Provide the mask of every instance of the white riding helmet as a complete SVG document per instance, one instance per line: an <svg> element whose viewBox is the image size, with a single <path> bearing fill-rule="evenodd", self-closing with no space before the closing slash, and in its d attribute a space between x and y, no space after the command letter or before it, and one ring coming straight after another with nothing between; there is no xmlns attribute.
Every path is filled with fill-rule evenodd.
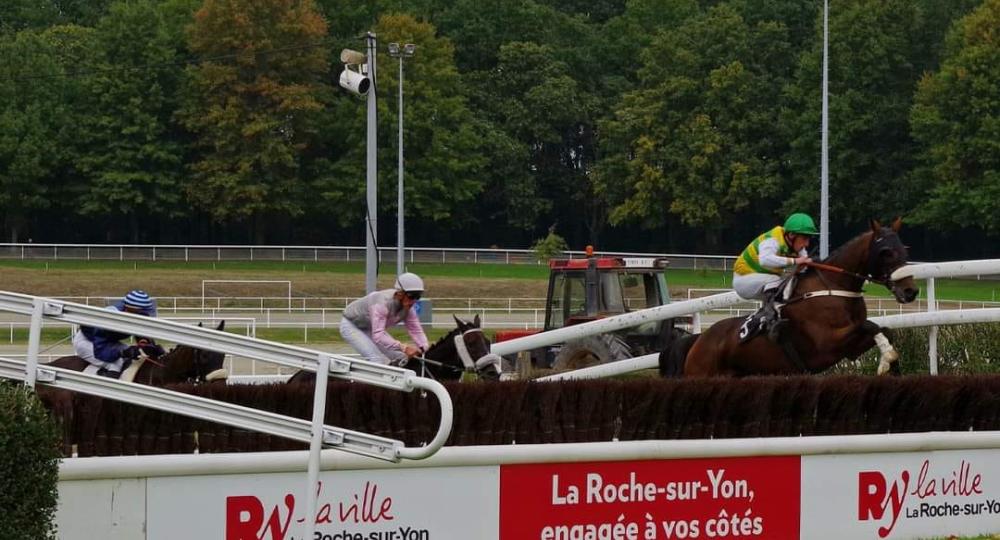
<svg viewBox="0 0 1000 540"><path fill-rule="evenodd" d="M406 272L407 273L400 274L396 280L394 286L396 290L404 292L424 292L424 284L421 278L414 273Z"/></svg>

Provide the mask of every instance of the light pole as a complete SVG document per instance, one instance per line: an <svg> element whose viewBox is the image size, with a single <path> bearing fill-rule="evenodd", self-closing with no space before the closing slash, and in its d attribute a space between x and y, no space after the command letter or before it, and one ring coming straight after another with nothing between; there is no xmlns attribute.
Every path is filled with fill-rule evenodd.
<svg viewBox="0 0 1000 540"><path fill-rule="evenodd" d="M398 106L398 186L397 249L397 276L404 272L404 205L403 172L403 60L408 57L412 57L417 47L413 44L404 44L401 49L399 43L389 43L388 50L390 56L399 59Z"/></svg>
<svg viewBox="0 0 1000 540"><path fill-rule="evenodd" d="M829 180L828 157L828 133L829 129L828 108L828 65L829 61L828 46L828 0L824 0L823 25L823 57L822 74L821 153L821 187L820 244L820 257L824 260L829 254Z"/></svg>
<svg viewBox="0 0 1000 540"><path fill-rule="evenodd" d="M367 32L364 37L367 45L367 54L349 49L342 50L341 57L344 67L339 79L340 86L356 95L366 97L367 105L366 180L366 207L365 218L366 240L366 257L365 290L367 295L376 289L377 259L377 210L376 206L377 158L376 92L373 84L376 79L375 63L376 37L375 33Z"/></svg>

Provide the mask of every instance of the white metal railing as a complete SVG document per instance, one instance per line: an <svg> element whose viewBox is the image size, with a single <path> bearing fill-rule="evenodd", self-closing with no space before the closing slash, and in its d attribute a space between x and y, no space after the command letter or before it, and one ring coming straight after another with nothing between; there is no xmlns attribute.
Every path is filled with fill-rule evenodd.
<svg viewBox="0 0 1000 540"><path fill-rule="evenodd" d="M356 262L365 261L365 246L288 246L100 244L22 243L0 243L0 259L39 260L199 261L279 261ZM405 262L532 264L541 264L531 249L460 248L406 247L404 251ZM736 257L728 255L708 255L596 251L598 255L630 257L666 257L675 268L730 270ZM396 247L379 248L379 257L384 262L396 262ZM565 256L581 258L586 256L584 251L572 250L565 252Z"/></svg>
<svg viewBox="0 0 1000 540"><path fill-rule="evenodd" d="M128 402L145 407L256 431L303 442L311 442L312 428L309 421L159 388L123 382L117 380L49 366L42 366L37 369L37 381L57 388L98 395L105 398ZM396 440L331 426L322 426L323 441L334 447L347 445L360 451L347 450L359 454L383 458L402 443ZM0 356L0 376L18 380L26 380L27 362Z"/></svg>
<svg viewBox="0 0 1000 540"><path fill-rule="evenodd" d="M939 311L934 289L934 279L938 277L962 277L1000 274L1000 258L990 260L960 261L909 265L899 269L893 274L892 279L899 280L908 277L927 280L927 311L870 317L873 321L886 327L903 326L922 326L931 325L929 344L929 369L931 374L937 374L937 358L936 341L938 324L951 324L1000 321L1000 308L967 309ZM594 321L493 344L490 351L495 354L504 355L569 341L591 335L610 332L652 321L732 307L744 301L731 291L725 293L687 300ZM648 355L643 357L625 360L612 367L597 366L586 373L598 373L603 376L656 366L656 355ZM695 317L695 326L699 324L700 318ZM585 373L576 377L586 377ZM569 375L561 377L574 378Z"/></svg>
<svg viewBox="0 0 1000 540"><path fill-rule="evenodd" d="M145 335L197 347L266 361L299 369L317 371L321 365L328 364L327 372L332 376L401 391L423 389L431 392L439 399L442 412L441 424L435 437L426 447L408 448L400 444L377 454L384 459L420 459L430 455L444 444L451 429L451 400L444 387L435 381L418 377L411 371L375 364L344 356L320 352L278 343L256 340L243 336L185 325L171 321L151 318L49 299L0 291L0 310L31 315L32 323L29 338L25 382L32 386L38 371L37 359L41 329L43 319L66 323L98 327L133 334ZM339 449L372 455L371 450L362 446L355 447L348 439ZM325 393L315 396L315 402L325 404ZM149 388L141 388L138 392L143 392ZM325 381L326 377L316 378Z"/></svg>

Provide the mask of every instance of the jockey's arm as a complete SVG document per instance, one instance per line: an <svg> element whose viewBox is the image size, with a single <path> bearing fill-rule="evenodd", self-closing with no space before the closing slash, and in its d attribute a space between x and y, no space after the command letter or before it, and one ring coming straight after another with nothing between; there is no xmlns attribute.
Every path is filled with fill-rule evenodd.
<svg viewBox="0 0 1000 540"><path fill-rule="evenodd" d="M98 360L106 362L114 362L121 358L122 351L128 346L118 341L110 339L105 335L103 331L99 330L94 333L93 345L94 355Z"/></svg>
<svg viewBox="0 0 1000 540"><path fill-rule="evenodd" d="M387 330L387 326L388 312L385 306L380 304L374 304L369 308L369 312L371 328L371 337L374 342L384 348L402 350L404 349L403 345L389 334Z"/></svg>
<svg viewBox="0 0 1000 540"><path fill-rule="evenodd" d="M758 248L759 260L759 264L765 267L780 270L785 268L794 264L794 259L787 257L778 255L779 246L777 240L769 238L760 242Z"/></svg>
<svg viewBox="0 0 1000 540"><path fill-rule="evenodd" d="M429 347L429 342L424 332L417 313L411 307L408 311L404 321L408 334L417 346L424 351L427 351Z"/></svg>

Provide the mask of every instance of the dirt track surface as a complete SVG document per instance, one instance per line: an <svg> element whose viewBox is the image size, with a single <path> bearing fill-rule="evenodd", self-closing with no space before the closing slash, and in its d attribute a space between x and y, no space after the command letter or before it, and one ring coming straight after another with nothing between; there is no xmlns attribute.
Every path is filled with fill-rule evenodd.
<svg viewBox="0 0 1000 540"><path fill-rule="evenodd" d="M44 270L0 267L0 290L43 296L119 296L134 288L144 289L154 296L200 296L202 292L202 280L291 280L292 296L337 297L358 297L364 292L364 275L314 271L242 271L238 270L176 269L163 270L144 268L133 270ZM545 296L546 280L429 277L424 279L428 297L444 298L536 298ZM286 289L284 284L208 284L214 295L237 296L285 296ZM391 288L393 278L385 275L378 280L379 288Z"/></svg>

